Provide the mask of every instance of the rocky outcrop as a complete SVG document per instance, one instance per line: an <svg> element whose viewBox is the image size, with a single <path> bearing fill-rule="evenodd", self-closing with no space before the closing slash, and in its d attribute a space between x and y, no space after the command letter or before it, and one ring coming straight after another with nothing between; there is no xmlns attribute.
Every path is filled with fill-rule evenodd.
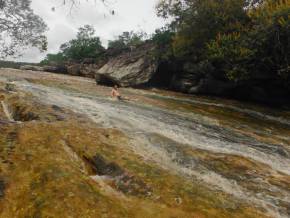
<svg viewBox="0 0 290 218"><path fill-rule="evenodd" d="M95 78L95 74L97 71L101 66L97 64L86 64L84 63L80 65L80 76L91 78Z"/></svg>
<svg viewBox="0 0 290 218"><path fill-rule="evenodd" d="M75 64L68 64L66 68L67 68L67 74L75 76L79 76L91 78L95 78L95 74L100 67L99 65L95 64L87 64L83 63L79 64L77 63L73 63Z"/></svg>
<svg viewBox="0 0 290 218"><path fill-rule="evenodd" d="M67 74L75 76L79 76L91 78L95 78L95 74L97 71L104 64L102 63L98 64L94 63L91 59L86 59L81 63L75 63L55 64L47 65L43 66L25 65L20 67L21 70L42 71L56 73L60 73Z"/></svg>
<svg viewBox="0 0 290 218"><path fill-rule="evenodd" d="M209 67L200 66L189 63L182 63L176 71L171 79L171 82L169 88L178 91L191 94L195 94L212 95L228 97L243 100L276 105L284 104L289 101L290 90L288 90L277 80L276 75L257 73L251 80L235 82L231 81L224 77L222 73L217 72L209 66Z"/></svg>
<svg viewBox="0 0 290 218"><path fill-rule="evenodd" d="M46 65L48 66L43 66L43 71L47 72L58 73L67 73L67 69L66 66L62 65Z"/></svg>
<svg viewBox="0 0 290 218"><path fill-rule="evenodd" d="M96 71L101 67L97 64L93 64L91 59L86 59L84 62L80 63L75 63L59 64L55 64L42 66L26 65L20 67L21 70L41 71L56 73L60 73L67 74L75 76L81 76L90 78L94 78L95 76Z"/></svg>
<svg viewBox="0 0 290 218"><path fill-rule="evenodd" d="M68 65L67 68L67 72L69 75L78 76L80 75L80 65L78 64L71 64L73 65Z"/></svg>
<svg viewBox="0 0 290 218"><path fill-rule="evenodd" d="M29 65L25 65L20 67L20 70L26 70L37 71L41 71L57 73L66 73L67 71L67 70L66 66L62 65L47 65L43 66Z"/></svg>
<svg viewBox="0 0 290 218"><path fill-rule="evenodd" d="M20 70L24 70L39 71L44 71L43 67L32 65L24 65L20 67Z"/></svg>
<svg viewBox="0 0 290 218"><path fill-rule="evenodd" d="M65 63L66 73L70 75L77 76L85 77L90 78L95 78L95 74L97 71L99 69L104 65L106 60L104 59L96 60L93 58L86 58L79 62L67 62Z"/></svg>
<svg viewBox="0 0 290 218"><path fill-rule="evenodd" d="M227 92L235 87L235 84L234 84L230 82L221 81L213 78L208 78L204 79L201 79L197 85L189 88L188 93L193 94L203 94L222 95L226 95Z"/></svg>
<svg viewBox="0 0 290 218"><path fill-rule="evenodd" d="M157 68L157 62L154 57L153 52L155 47L151 44L147 43L135 49L128 52L123 53L117 56L110 59L101 69L97 70L95 76L97 84L108 85L115 83L121 86L127 87L130 86L137 86L142 85L148 83L155 73Z"/></svg>
<svg viewBox="0 0 290 218"><path fill-rule="evenodd" d="M227 91L227 88L229 88L229 84L228 83L217 79L213 76L211 74L211 70L207 68L207 71L202 70L197 66L189 62L185 62L187 63L180 63L179 68L172 78L170 86L170 88L174 89L174 90L192 94L217 94L217 93L221 94Z"/></svg>

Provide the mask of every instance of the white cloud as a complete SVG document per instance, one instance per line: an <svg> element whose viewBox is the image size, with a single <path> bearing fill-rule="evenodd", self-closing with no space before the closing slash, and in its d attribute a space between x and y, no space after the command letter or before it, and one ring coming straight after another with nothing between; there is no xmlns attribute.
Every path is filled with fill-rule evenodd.
<svg viewBox="0 0 290 218"><path fill-rule="evenodd" d="M32 0L32 7L36 14L40 15L48 25L49 29L47 33L48 41L48 51L42 54L35 49L28 50L18 61L37 62L43 59L46 53L53 53L57 52L59 47L62 43L66 42L75 37L78 28L86 24L89 24L94 26L96 30L96 35L98 35L104 43L120 34L124 31L129 31L133 30L138 31L142 30L148 33L153 33L155 29L164 25L164 20L156 16L155 10L155 6L158 0L109 0L108 7L104 6L100 0L83 1L83 2L71 11L70 11L69 6L62 6L61 4L62 0ZM115 16L110 15L110 10L115 10ZM53 6L57 9L54 11L50 10Z"/></svg>

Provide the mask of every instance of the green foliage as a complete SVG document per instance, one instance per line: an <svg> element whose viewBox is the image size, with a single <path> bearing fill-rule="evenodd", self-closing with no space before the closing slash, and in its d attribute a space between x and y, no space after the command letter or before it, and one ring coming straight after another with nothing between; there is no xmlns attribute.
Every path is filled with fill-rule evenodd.
<svg viewBox="0 0 290 218"><path fill-rule="evenodd" d="M136 33L132 31L130 32L124 32L120 35L118 36L116 40L109 41L108 46L108 48L115 49L124 49L137 46L141 44L142 44L143 40L146 36L146 33L142 32Z"/></svg>
<svg viewBox="0 0 290 218"><path fill-rule="evenodd" d="M108 42L108 48L111 49L123 50L127 48L127 46L124 42L123 40L117 39L118 40L113 40Z"/></svg>
<svg viewBox="0 0 290 218"><path fill-rule="evenodd" d="M66 62L66 59L63 54L64 53L60 53L60 52L56 54L47 54L45 59L39 63L42 65L58 64L62 64L65 60Z"/></svg>
<svg viewBox="0 0 290 218"><path fill-rule="evenodd" d="M249 79L249 70L253 67L251 62L255 55L255 51L248 48L248 40L243 40L240 33L235 32L227 35L218 35L217 39L212 41L208 45L208 59L221 71L225 74L227 78L231 80L242 79Z"/></svg>
<svg viewBox="0 0 290 218"><path fill-rule="evenodd" d="M190 57L194 60L200 59L208 42L216 37L219 32L229 32L236 31L238 27L236 23L242 23L246 22L247 18L245 10L244 11L245 4L244 0L225 0L221 1L211 0L187 0L183 1L176 1L173 3L166 6L169 14L175 17L172 27L177 31L173 41L173 46L174 52L177 57ZM164 4L158 7L160 13L163 6L164 8Z"/></svg>
<svg viewBox="0 0 290 218"><path fill-rule="evenodd" d="M43 35L47 28L46 24L43 21L39 16L34 14L31 8L31 0L1 0L0 3L0 58L5 58L8 56L19 56L24 49L32 46L37 48L41 51L47 50L47 41L45 36Z"/></svg>
<svg viewBox="0 0 290 218"><path fill-rule="evenodd" d="M113 56L117 55L125 51L128 51L134 48L135 48L139 45L140 45L144 42L144 38L146 38L147 34L143 32L140 32L136 33L132 31L128 32L124 32L120 35L114 40L110 40L108 43L108 50L110 51L109 54Z"/></svg>
<svg viewBox="0 0 290 218"><path fill-rule="evenodd" d="M199 66L202 63L208 63L215 67L215 73L219 73L222 78L238 81L255 79L262 72L276 76L277 80L290 82L289 63L290 49L289 28L290 0L178 0L174 1L168 0L161 0L157 8L158 15L166 18L170 17L172 20L170 27L175 34L172 38L172 47L174 56L179 60L188 61Z"/></svg>
<svg viewBox="0 0 290 218"><path fill-rule="evenodd" d="M95 36L95 31L93 27L88 25L84 25L86 26L79 28L79 32L77 34L77 38L70 41L61 45L60 49L63 56L66 60L80 61L84 60L86 58L95 58L93 59L101 58L103 55L105 50L101 43L100 38Z"/></svg>
<svg viewBox="0 0 290 218"><path fill-rule="evenodd" d="M247 25L242 27L239 32L229 33L220 35L208 44L208 49L209 59L219 66L227 76L230 79L241 80L255 78L259 72L271 72L275 74L277 78L289 80L290 75L289 70L289 19L288 17L290 13L289 1L279 1L274 3L267 1L258 7L248 11L248 15L251 20Z"/></svg>
<svg viewBox="0 0 290 218"><path fill-rule="evenodd" d="M276 73L280 78L290 81L290 14L290 0L280 0L272 1L268 0L256 10L250 11L249 15L252 19L254 26L252 30L250 35L252 43L252 47L256 48L258 51L256 56L259 66L265 66L261 69L269 69Z"/></svg>
<svg viewBox="0 0 290 218"><path fill-rule="evenodd" d="M152 37L152 40L156 46L156 53L155 55L161 60L168 60L173 58L173 50L172 45L174 33L168 28L162 28L156 30Z"/></svg>
<svg viewBox="0 0 290 218"><path fill-rule="evenodd" d="M93 27L89 25L84 26L79 28L76 38L69 41L69 42L65 43L60 46L60 52L53 54L47 54L46 58L39 63L42 65L49 65L62 64L66 61L80 62L86 59L92 59L96 62L103 59L105 54L105 49L102 45L100 38L95 36L95 31Z"/></svg>
<svg viewBox="0 0 290 218"><path fill-rule="evenodd" d="M93 27L89 25L84 26L79 28L76 38L69 41L70 42L65 43L60 46L60 51L56 54L48 54L45 59L40 63L43 65L56 64L60 64L68 61L81 62L86 59L92 59L96 62L102 62L107 58L108 52L110 56L111 55L117 55L123 51L129 50L143 43L146 36L144 32L134 33L133 31L129 32L124 32L115 40L109 41L108 48L109 52L103 47L99 37L95 37L95 31Z"/></svg>

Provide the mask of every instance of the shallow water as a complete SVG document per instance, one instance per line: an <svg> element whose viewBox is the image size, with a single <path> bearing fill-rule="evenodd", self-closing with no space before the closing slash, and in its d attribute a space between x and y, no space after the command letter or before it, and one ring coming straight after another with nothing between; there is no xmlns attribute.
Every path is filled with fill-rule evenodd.
<svg viewBox="0 0 290 218"><path fill-rule="evenodd" d="M75 112L86 115L95 122L104 127L120 129L131 138L131 146L133 150L149 161L153 161L168 170L180 175L203 181L215 189L231 194L237 198L257 205L264 208L272 217L290 217L290 190L289 183L283 183L284 180L290 179L290 120L288 111L282 111L251 105L246 105L235 101L219 100L207 98L181 97L147 92L135 91L140 95L163 103L163 107L143 102L117 102L105 97L96 96L85 92L69 91L65 89L46 86L28 82L24 80L19 80L14 82L18 89L31 93L43 103L55 105L71 109ZM225 163L229 166L235 160L250 163L252 167L237 169L233 166L221 171L218 164Z"/></svg>

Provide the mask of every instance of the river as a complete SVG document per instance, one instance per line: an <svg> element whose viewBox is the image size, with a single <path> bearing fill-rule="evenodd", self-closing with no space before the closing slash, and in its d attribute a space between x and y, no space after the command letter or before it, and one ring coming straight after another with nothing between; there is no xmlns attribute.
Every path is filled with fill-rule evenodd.
<svg viewBox="0 0 290 218"><path fill-rule="evenodd" d="M147 160L156 163L165 169L183 176L196 178L217 189L264 208L272 217L290 217L290 109L275 109L252 104L212 97L191 96L159 90L146 90L124 89L120 90L133 100L117 102L103 94L109 89L101 88L100 94L92 90L94 85L92 80L74 77L78 84L54 85L45 82L44 76L51 77L47 74L37 75L31 72L33 76L12 71L13 73L0 73L1 81L13 83L18 89L30 93L44 103L66 108L80 114L85 115L102 127L120 129L131 139L130 143L133 150ZM60 84L63 77L67 81L72 77L54 76L53 80Z"/></svg>

